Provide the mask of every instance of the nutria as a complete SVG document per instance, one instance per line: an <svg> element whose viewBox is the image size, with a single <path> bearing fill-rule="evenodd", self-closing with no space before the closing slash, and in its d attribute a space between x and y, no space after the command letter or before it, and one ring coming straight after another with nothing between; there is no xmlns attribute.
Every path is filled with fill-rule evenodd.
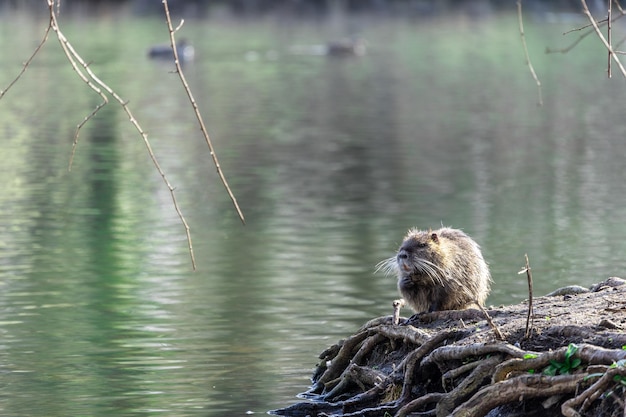
<svg viewBox="0 0 626 417"><path fill-rule="evenodd" d="M483 306L490 290L491 277L488 267L482 256L479 245L461 230L444 227L437 230L422 231L415 229L409 230L400 247L396 256L383 261L378 266L387 273L396 272L398 279L398 289L405 301L417 313L444 310L455 310Z"/></svg>

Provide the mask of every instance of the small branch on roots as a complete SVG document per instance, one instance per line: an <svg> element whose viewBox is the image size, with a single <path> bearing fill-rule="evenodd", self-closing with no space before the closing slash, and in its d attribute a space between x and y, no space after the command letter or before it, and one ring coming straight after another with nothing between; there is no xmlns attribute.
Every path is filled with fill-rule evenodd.
<svg viewBox="0 0 626 417"><path fill-rule="evenodd" d="M405 300L403 299L396 299L398 300L394 300L392 304L393 308L393 322L394 326L399 324L400 316L400 312L401 308L405 305Z"/></svg>
<svg viewBox="0 0 626 417"><path fill-rule="evenodd" d="M498 327L492 319L488 312L483 306L478 303L476 303L481 311L484 315L487 322L494 332L495 335L498 340L505 340L504 336Z"/></svg>
<svg viewBox="0 0 626 417"><path fill-rule="evenodd" d="M526 324L524 338L526 339L530 338L530 334L532 330L532 324L533 326L532 318L534 317L533 308L533 283L531 269L529 263L529 259L527 254L525 254L525 266L518 274L526 273L528 286L528 308Z"/></svg>

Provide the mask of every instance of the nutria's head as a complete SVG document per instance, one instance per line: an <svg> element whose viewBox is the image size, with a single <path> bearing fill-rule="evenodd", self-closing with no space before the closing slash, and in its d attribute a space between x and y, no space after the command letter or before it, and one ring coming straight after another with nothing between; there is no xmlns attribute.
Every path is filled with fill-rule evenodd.
<svg viewBox="0 0 626 417"><path fill-rule="evenodd" d="M442 284L442 280L445 279L445 273L442 268L445 262L445 255L442 250L440 238L437 232L430 231L420 231L416 229L412 229L408 233L398 251L396 255L396 260L399 280L401 285L431 285Z"/></svg>
<svg viewBox="0 0 626 417"><path fill-rule="evenodd" d="M422 231L415 229L411 229L404 239L396 255L379 263L378 268L388 274L395 273L400 281L400 285L431 285L440 284L446 275L441 266L445 263L445 256L441 247L441 241L437 231Z"/></svg>

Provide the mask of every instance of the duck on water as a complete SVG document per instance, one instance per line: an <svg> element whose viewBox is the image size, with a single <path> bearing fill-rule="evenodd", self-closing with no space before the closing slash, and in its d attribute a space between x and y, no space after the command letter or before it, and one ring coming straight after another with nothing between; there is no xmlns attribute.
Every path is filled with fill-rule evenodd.
<svg viewBox="0 0 626 417"><path fill-rule="evenodd" d="M150 48L148 52L148 56L152 59L173 59L174 57L173 51L170 45L155 45ZM190 61L194 59L195 53L194 47L188 43L187 39L182 39L176 44L177 52L179 60L184 61Z"/></svg>

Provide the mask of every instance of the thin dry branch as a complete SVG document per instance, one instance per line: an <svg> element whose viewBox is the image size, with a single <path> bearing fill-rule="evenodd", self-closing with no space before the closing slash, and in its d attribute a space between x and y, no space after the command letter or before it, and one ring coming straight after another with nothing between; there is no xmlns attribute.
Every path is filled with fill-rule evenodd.
<svg viewBox="0 0 626 417"><path fill-rule="evenodd" d="M618 0L613 0L613 4L615 5L618 10L620 14L616 17L613 20L613 22L626 15L626 12L622 7ZM626 41L626 38L622 38L620 41L614 44L614 49L618 47ZM621 52L616 50L615 53L619 53L624 54L624 52Z"/></svg>
<svg viewBox="0 0 626 417"><path fill-rule="evenodd" d="M61 30L57 20L60 9L60 0L47 0L50 20L41 41L24 65L19 73L4 90L0 90L0 100L13 85L20 79L49 37L50 29L55 33L65 55L79 78L101 97L102 101L77 125L73 140L73 143L67 170L71 170L81 130L88 121L95 116L101 108L108 104L109 100L105 92L114 98L121 106L128 116L131 124L136 128L143 140L152 161L169 191L175 210L185 229L193 270L197 269L190 232L191 231L179 206L174 192L174 188L170 183L160 165L152 149L146 133L132 114L127 102L105 83L99 79L73 47ZM183 73L178 58L174 34L181 27L183 22L175 29L172 28L167 1L163 0L174 54L176 67L186 92L192 104L219 175L231 199L242 222L246 222L234 196L227 183L195 101Z"/></svg>
<svg viewBox="0 0 626 417"><path fill-rule="evenodd" d="M495 335L498 340L505 340L504 336L485 308L481 305L477 303L478 306L481 311L484 315L487 322L494 332Z"/></svg>
<svg viewBox="0 0 626 417"><path fill-rule="evenodd" d="M567 53L572 49L586 37L590 34L594 32L593 26L592 24L588 24L577 28L571 29L563 33L563 36L577 31L581 31L585 29L589 29L582 34L572 43L568 46L564 48L560 49L556 49L546 48L546 53ZM612 17L611 24L625 16L626 16L626 12L621 6L618 1L613 1L619 11L619 15ZM603 19L597 21L598 26L601 27L609 23L607 19ZM620 43L624 41L622 40Z"/></svg>
<svg viewBox="0 0 626 417"><path fill-rule="evenodd" d="M55 4L55 0L47 0L50 13L50 27L56 34L60 44L68 60L79 77L93 90L103 99L103 103L97 106L91 114L85 118L77 128L77 132L75 136L74 149L77 145L78 133L81 127L103 107L109 101L102 90L104 90L114 98L121 106L128 116L131 124L136 128L143 140L152 161L169 191L175 210L185 229L192 266L195 271L196 267L195 259L189 227L181 211L174 193L174 189L167 178L158 161L149 143L147 134L142 128L132 113L128 106L128 102L124 100L112 89L95 75L88 65L76 51L60 29L54 9Z"/></svg>
<svg viewBox="0 0 626 417"><path fill-rule="evenodd" d="M393 309L393 325L397 325L399 324L400 316L400 312L401 308L405 305L405 300L403 299L397 299L392 302Z"/></svg>
<svg viewBox="0 0 626 417"><path fill-rule="evenodd" d="M183 25L183 20L176 29L173 28L167 0L162 0L164 6L167 23L169 31L171 46L173 50L176 71L179 76L188 97L200 126L201 131L205 139L218 174L236 210L241 221L245 224L245 219L236 199L227 182L220 165L212 143L196 102L182 70L178 55L175 38L175 33Z"/></svg>
<svg viewBox="0 0 626 417"><path fill-rule="evenodd" d="M612 0L608 0L608 4L607 27L607 41L609 45L612 45ZM608 54L607 65L607 75L610 79L612 75L611 64L612 52L609 48Z"/></svg>
<svg viewBox="0 0 626 417"><path fill-rule="evenodd" d="M530 337L533 322L532 321L534 316L533 311L533 283L530 265L529 264L529 259L527 254L525 254L525 268L521 270L518 274L526 273L527 278L529 298L528 299L528 308L526 324L525 329L525 334L524 338L527 339Z"/></svg>
<svg viewBox="0 0 626 417"><path fill-rule="evenodd" d="M547 47L545 51L546 54L559 53L563 54L567 53L571 50L586 37L592 33L593 33L593 29L590 24L578 28L572 29L563 33L564 36L575 31L580 31L587 28L591 28L581 35L567 47L559 49L554 49ZM598 24L602 25L606 21L599 21Z"/></svg>
<svg viewBox="0 0 626 417"><path fill-rule="evenodd" d="M526 63L533 78L537 86L538 94L538 105L541 106L543 105L541 83L537 75L531 62L526 42L523 24L522 11L522 7L521 0L517 0L517 8L519 28L520 34L525 56Z"/></svg>
<svg viewBox="0 0 626 417"><path fill-rule="evenodd" d="M41 41L35 49L31 56L27 60L23 65L21 70L18 74L9 84L4 90L0 90L0 100L7 92L21 77L25 72L34 58L36 56L47 40L52 26L52 21L51 19L45 31L44 35Z"/></svg>
<svg viewBox="0 0 626 417"><path fill-rule="evenodd" d="M595 20L590 12L585 0L581 0L583 7L583 12L587 17L590 21L596 33L607 49L609 51L610 55L618 66L624 77L626 78L626 70L619 59L618 55L616 54L611 45L606 39L600 30L598 24Z"/></svg>

